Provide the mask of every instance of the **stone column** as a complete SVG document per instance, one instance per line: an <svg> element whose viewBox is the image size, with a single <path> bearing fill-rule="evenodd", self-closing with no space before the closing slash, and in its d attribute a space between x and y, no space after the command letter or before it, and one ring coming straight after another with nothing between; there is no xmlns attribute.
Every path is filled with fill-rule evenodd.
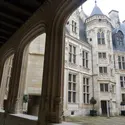
<svg viewBox="0 0 125 125"><path fill-rule="evenodd" d="M6 94L5 90L6 92L6 86L7 74L7 70L8 72L7 67L8 69L7 65L7 61L5 61L5 65L4 63L3 68L4 66L3 71L1 83L0 94L0 109L1 109L5 108L3 107L5 92Z"/></svg>
<svg viewBox="0 0 125 125"><path fill-rule="evenodd" d="M16 110L17 112L17 108L19 111L19 107L21 109L20 105L22 102L24 90L24 82L22 83L21 81L21 84L19 84L21 80L20 79L22 65L22 61L24 63L26 59L25 60L24 52L20 50L17 50L15 53L12 66L12 70L9 86L9 90L7 102L7 108L4 110L8 113L15 113ZM20 112L22 112L21 110Z"/></svg>
<svg viewBox="0 0 125 125"><path fill-rule="evenodd" d="M15 109L15 113L23 113L23 98L25 87L26 80L25 82L26 78L26 72L27 68L28 54L28 49L29 51L28 47L30 46L27 46L24 51L24 55L25 55L23 58L23 60L21 70L20 78L19 81L20 79L19 83L19 87L17 99Z"/></svg>
<svg viewBox="0 0 125 125"><path fill-rule="evenodd" d="M44 64L42 89L41 102L39 112L38 125L46 125L46 122L54 123L58 123L62 121L62 113L63 109L62 104L63 86L64 78L64 54L65 50L63 36L63 25L62 21L58 27L58 23L53 26L52 22L47 28L46 37L45 56Z"/></svg>
<svg viewBox="0 0 125 125"><path fill-rule="evenodd" d="M10 58L9 56L5 62L3 68L4 66L3 71L3 73L1 82L1 86L0 90L1 88L0 93L0 108L3 109L4 107L3 106L5 94L6 94L7 97L8 95L8 89L9 79L11 76L11 69L13 60L13 56L15 55L11 55Z"/></svg>

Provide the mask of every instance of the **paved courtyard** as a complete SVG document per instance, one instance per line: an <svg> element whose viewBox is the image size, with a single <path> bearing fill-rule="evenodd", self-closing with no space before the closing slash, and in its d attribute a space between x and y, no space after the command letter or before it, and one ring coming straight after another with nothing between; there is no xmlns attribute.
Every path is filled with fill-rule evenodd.
<svg viewBox="0 0 125 125"><path fill-rule="evenodd" d="M109 117L111 118L103 117L69 117L71 118L66 118L66 121L76 123L79 125L79 124L84 125L125 125L125 117Z"/></svg>

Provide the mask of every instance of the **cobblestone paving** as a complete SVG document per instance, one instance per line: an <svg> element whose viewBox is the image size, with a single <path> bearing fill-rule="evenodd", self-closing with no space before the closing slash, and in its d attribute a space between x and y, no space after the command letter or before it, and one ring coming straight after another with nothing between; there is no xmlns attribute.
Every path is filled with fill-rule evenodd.
<svg viewBox="0 0 125 125"><path fill-rule="evenodd" d="M71 117L73 118L69 118L66 120L74 123L77 123L83 125L125 125L125 117L109 117L111 118L103 117Z"/></svg>

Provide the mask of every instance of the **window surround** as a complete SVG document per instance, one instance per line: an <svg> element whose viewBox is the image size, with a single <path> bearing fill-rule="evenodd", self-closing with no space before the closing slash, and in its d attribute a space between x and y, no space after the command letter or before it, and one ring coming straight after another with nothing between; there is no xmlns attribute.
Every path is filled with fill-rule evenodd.
<svg viewBox="0 0 125 125"><path fill-rule="evenodd" d="M109 92L109 83L100 83L100 92Z"/></svg>
<svg viewBox="0 0 125 125"><path fill-rule="evenodd" d="M122 100L124 103L125 99L125 93L122 93Z"/></svg>
<svg viewBox="0 0 125 125"><path fill-rule="evenodd" d="M118 56L118 65L120 70L125 70L125 56Z"/></svg>
<svg viewBox="0 0 125 125"><path fill-rule="evenodd" d="M87 77L83 77L83 103L86 104L90 104L90 84L89 83L90 79Z"/></svg>
<svg viewBox="0 0 125 125"><path fill-rule="evenodd" d="M69 62L75 64L76 64L76 53L77 47L75 45L71 44L69 44Z"/></svg>
<svg viewBox="0 0 125 125"><path fill-rule="evenodd" d="M97 33L97 39L98 45L105 45L105 36L104 32L100 29Z"/></svg>
<svg viewBox="0 0 125 125"><path fill-rule="evenodd" d="M72 32L76 34L77 34L77 22L74 20L72 20Z"/></svg>
<svg viewBox="0 0 125 125"><path fill-rule="evenodd" d="M69 72L68 77L68 103L76 103L77 101L77 74Z"/></svg>
<svg viewBox="0 0 125 125"><path fill-rule="evenodd" d="M120 31L118 31L116 35L117 44L120 46L123 46L124 44L124 40L123 42L124 37L123 33Z"/></svg>
<svg viewBox="0 0 125 125"><path fill-rule="evenodd" d="M120 82L121 88L125 88L125 76L120 76Z"/></svg>
<svg viewBox="0 0 125 125"><path fill-rule="evenodd" d="M107 56L106 52L98 52L98 58L101 59L106 59L107 57Z"/></svg>
<svg viewBox="0 0 125 125"><path fill-rule="evenodd" d="M89 67L89 52L85 50L82 50L82 65L83 67L88 69Z"/></svg>
<svg viewBox="0 0 125 125"><path fill-rule="evenodd" d="M100 66L99 69L99 73L102 74L107 74L108 73L107 69L108 68L104 66Z"/></svg>

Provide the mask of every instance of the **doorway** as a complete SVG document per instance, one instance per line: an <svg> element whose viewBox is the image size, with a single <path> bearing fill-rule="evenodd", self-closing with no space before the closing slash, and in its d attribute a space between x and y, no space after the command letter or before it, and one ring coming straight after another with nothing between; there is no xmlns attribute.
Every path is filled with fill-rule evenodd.
<svg viewBox="0 0 125 125"><path fill-rule="evenodd" d="M101 101L101 103L102 115L107 115L107 101Z"/></svg>

